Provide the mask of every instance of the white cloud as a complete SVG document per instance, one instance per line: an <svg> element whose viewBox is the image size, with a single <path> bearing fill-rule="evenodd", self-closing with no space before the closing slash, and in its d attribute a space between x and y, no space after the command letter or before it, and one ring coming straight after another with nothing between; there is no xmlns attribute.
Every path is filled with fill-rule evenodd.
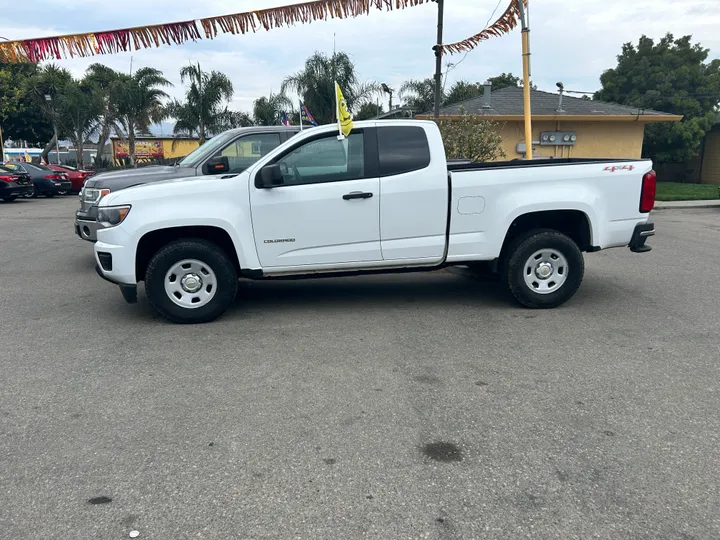
<svg viewBox="0 0 720 540"><path fill-rule="evenodd" d="M406 79L431 77L434 70L433 46L436 32L436 3L388 13L375 12L357 19L322 22L242 36L222 36L215 40L83 59L58 61L79 76L92 62L103 62L116 69L129 70L131 56L135 67L150 65L160 69L177 86L169 92L176 97L182 96L178 70L189 61L200 61L203 68L223 71L232 78L236 91L233 108L249 110L255 98L279 90L283 77L300 69L305 59L316 50L331 53L335 34L338 49L350 54L363 78L386 82L397 89ZM720 55L720 13L715 0L633 0L585 0L581 3L562 0L530 0L533 80L541 89L554 90L555 81L561 80L571 90L596 90L602 70L613 67L624 42L637 40L642 33L658 39L669 30L677 36L688 34L711 50L711 58ZM64 33L89 31L202 17L280 5L282 0L156 0L149 12L146 0L128 0L98 4L95 0L35 0L37 12L54 14L42 19L48 26L40 27L37 21L29 22L26 12L6 10L0 26L0 35L10 38L25 38ZM459 79L480 81L503 72L521 73L520 34L516 31L509 35L484 42L465 57L459 54L445 60L459 64L448 74L448 85ZM445 42L457 41L479 31L497 4L497 0L454 0L446 3L445 24ZM507 0L500 0L496 16L504 11Z"/></svg>

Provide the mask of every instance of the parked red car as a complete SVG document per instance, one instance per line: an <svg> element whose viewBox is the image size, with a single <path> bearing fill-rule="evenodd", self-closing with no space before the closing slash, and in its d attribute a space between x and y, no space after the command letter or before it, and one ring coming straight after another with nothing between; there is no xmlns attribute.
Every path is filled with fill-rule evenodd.
<svg viewBox="0 0 720 540"><path fill-rule="evenodd" d="M72 184L72 192L79 192L83 187L85 180L89 177L93 175L93 173L89 171L82 171L66 165L49 164L46 166L57 172L65 173Z"/></svg>

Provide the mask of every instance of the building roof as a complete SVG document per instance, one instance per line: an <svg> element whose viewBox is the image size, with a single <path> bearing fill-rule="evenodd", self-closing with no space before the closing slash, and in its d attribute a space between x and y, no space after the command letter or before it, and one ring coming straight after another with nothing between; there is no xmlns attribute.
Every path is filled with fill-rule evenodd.
<svg viewBox="0 0 720 540"><path fill-rule="evenodd" d="M535 90L531 90L531 108L533 117L539 116L566 117L595 117L599 119L611 117L629 119L637 119L639 115L644 121L659 121L678 120L682 117L650 109L641 109L595 100L587 100L563 95L562 111L558 111L559 105L559 94ZM486 101L485 96L480 96L440 108L440 115L480 114L495 117L510 117L523 115L523 89L519 87L507 87L490 92L490 108L484 108Z"/></svg>

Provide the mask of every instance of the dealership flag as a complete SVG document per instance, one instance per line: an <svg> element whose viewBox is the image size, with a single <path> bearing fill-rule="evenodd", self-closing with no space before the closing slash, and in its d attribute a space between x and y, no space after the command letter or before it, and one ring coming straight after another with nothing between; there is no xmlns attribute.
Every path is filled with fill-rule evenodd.
<svg viewBox="0 0 720 540"><path fill-rule="evenodd" d="M353 123L352 116L347 107L347 104L345 100L340 87L336 81L335 85L336 89L336 95L337 113L339 130L341 136L347 137L353 128Z"/></svg>
<svg viewBox="0 0 720 540"><path fill-rule="evenodd" d="M281 123L284 126L290 126L290 122L286 113L283 113L283 117Z"/></svg>
<svg viewBox="0 0 720 540"><path fill-rule="evenodd" d="M301 128L304 123L308 123L314 126L318 125L309 109L300 101L300 114Z"/></svg>

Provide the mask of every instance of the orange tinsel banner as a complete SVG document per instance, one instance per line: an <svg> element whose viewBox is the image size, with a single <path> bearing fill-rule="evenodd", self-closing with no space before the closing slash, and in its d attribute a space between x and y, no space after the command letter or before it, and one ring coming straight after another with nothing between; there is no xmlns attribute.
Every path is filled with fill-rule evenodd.
<svg viewBox="0 0 720 540"><path fill-rule="evenodd" d="M520 8L519 4L520 0L511 0L510 4L504 13L492 24L480 32L464 40L454 43L441 45L440 48L443 54L452 54L469 51L476 47L482 41L508 33L518 25L520 20ZM525 6L528 0L522 0Z"/></svg>
<svg viewBox="0 0 720 540"><path fill-rule="evenodd" d="M234 14L179 22L138 27L116 30L12 41L0 41L0 62L36 62L52 59L59 59L79 56L83 57L159 46L163 44L180 44L190 40L196 41L202 37L197 25L198 21L207 39L212 39L220 33L243 34L263 28L268 31L273 28L334 18L345 18L368 14L373 10L384 10L401 9L422 4L433 0L315 0L309 2Z"/></svg>

